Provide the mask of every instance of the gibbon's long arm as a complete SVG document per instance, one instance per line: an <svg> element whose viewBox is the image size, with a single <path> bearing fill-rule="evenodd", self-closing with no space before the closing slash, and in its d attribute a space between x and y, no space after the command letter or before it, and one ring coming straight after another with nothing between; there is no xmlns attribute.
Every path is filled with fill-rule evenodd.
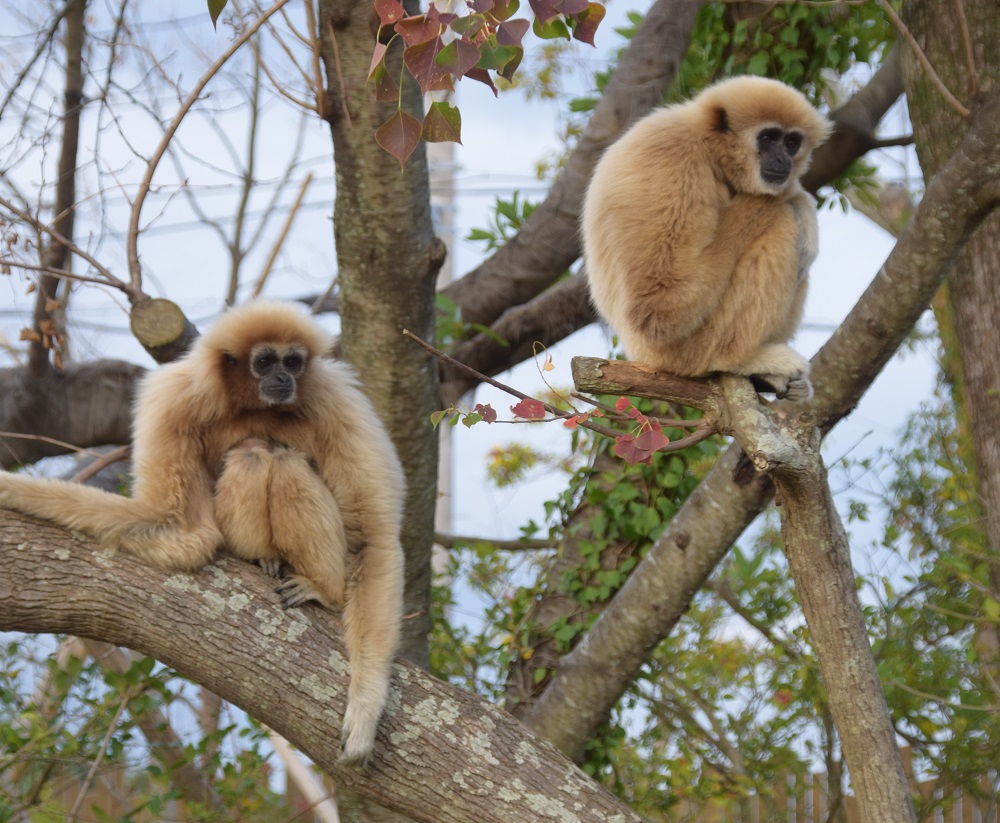
<svg viewBox="0 0 1000 823"><path fill-rule="evenodd" d="M180 364L149 375L141 388L136 411L137 428L134 438L133 475L147 479L133 488L131 498L60 480L35 478L11 473L0 473L0 506L21 511L91 535L106 545L122 550L163 568L183 570L197 569L209 561L222 541L212 513L212 483L205 470L193 438L180 436L177 426L181 412L188 408L182 380L178 380L166 371L180 371Z"/></svg>
<svg viewBox="0 0 1000 823"><path fill-rule="evenodd" d="M400 533L405 491L404 474L388 434L353 379L338 375L341 379L329 386L329 401L316 407L328 409L325 423L333 448L316 456L321 476L334 492L343 513L348 540L353 554L344 610L345 637L352 673L343 730L343 761L363 762L371 752L379 719L386 699L393 657L398 644L402 615L404 562ZM338 370L343 364L330 364Z"/></svg>

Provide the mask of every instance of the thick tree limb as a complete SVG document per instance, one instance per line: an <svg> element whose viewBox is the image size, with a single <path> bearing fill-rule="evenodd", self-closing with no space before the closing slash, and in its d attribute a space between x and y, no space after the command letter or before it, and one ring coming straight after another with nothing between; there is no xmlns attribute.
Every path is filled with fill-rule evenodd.
<svg viewBox="0 0 1000 823"><path fill-rule="evenodd" d="M82 448L108 444L125 444L130 440L131 400L136 382L145 371L142 367L118 360L102 360L89 363L72 364L65 371L50 369L42 378L35 378L23 367L0 369L0 431L54 437ZM30 464L44 457L66 453L67 448L43 440L6 438L0 433L0 467L7 468L16 464Z"/></svg>
<svg viewBox="0 0 1000 823"><path fill-rule="evenodd" d="M151 655L255 716L299 747L340 785L422 822L455 823L525 820L637 823L641 820L546 743L525 730L514 718L477 696L438 681L410 663L397 662L373 762L367 770L338 767L340 731L350 671L336 619L317 607L283 611L272 591L273 582L252 565L225 557L195 574L166 573L125 556L100 551L94 544L35 520L0 512L0 630L69 634L95 638Z"/></svg>
<svg viewBox="0 0 1000 823"><path fill-rule="evenodd" d="M698 0L657 0L646 14L593 113L578 144L548 194L514 238L481 265L444 290L461 308L465 322L491 324L506 308L521 305L542 292L569 268L580 254L578 227L583 196L595 165L603 151L637 119L661 102L664 90L674 78L689 43L697 11L703 3Z"/></svg>
<svg viewBox="0 0 1000 823"><path fill-rule="evenodd" d="M741 487L731 479L743 450L732 446L701 483L578 646L565 657L556 676L523 720L576 760L582 758L586 742L606 718L655 646L668 635L712 570L770 498L770 483L760 477ZM1000 145L994 137L1000 128L1000 92L995 91L974 110L972 126L953 157L931 182L911 223L861 299L837 331L811 361L816 394L813 410L824 432L849 413L916 323L971 233L1000 202L994 183L1000 173Z"/></svg>

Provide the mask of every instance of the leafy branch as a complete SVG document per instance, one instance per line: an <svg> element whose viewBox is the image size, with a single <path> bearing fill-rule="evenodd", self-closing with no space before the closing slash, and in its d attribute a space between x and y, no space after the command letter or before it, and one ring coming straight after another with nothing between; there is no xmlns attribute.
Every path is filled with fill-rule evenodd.
<svg viewBox="0 0 1000 823"><path fill-rule="evenodd" d="M580 411L567 401L568 410L528 395L466 366L405 329L402 333L447 365L459 370L520 400L510 408L515 420L505 422L545 422L562 419L564 427L572 429L581 427L615 440L614 453L630 464L651 464L653 453L682 450L701 442L719 431L716 419L711 414L699 420L665 419L644 414L625 396L619 397L613 408L577 394L572 396L593 406L592 410ZM484 421L490 424L498 421L496 411L488 404L478 404L470 411L463 411L453 406L433 413L431 422L436 426L449 417L451 426L461 422L468 427ZM594 417L629 424L630 428L625 433L594 422ZM692 429L691 433L672 441L663 429Z"/></svg>
<svg viewBox="0 0 1000 823"><path fill-rule="evenodd" d="M422 138L426 142L461 142L461 116L458 108L445 101L431 102L422 122L402 110L401 91L403 70L408 71L425 95L432 91L449 92L454 91L454 80L469 77L486 85L497 95L494 76L510 82L524 55L522 40L530 27L538 37L575 39L594 45L594 35L605 14L604 5L586 0L528 0L535 17L533 24L528 19L513 17L520 5L519 0L465 0L466 14L441 12L432 4L424 14L408 15L399 0L373 0L380 24L368 76L374 82L376 101L397 103L397 111L376 130L375 137L380 146L399 160L401 168ZM393 76L385 62L390 48L397 39L403 42L402 63L399 79Z"/></svg>

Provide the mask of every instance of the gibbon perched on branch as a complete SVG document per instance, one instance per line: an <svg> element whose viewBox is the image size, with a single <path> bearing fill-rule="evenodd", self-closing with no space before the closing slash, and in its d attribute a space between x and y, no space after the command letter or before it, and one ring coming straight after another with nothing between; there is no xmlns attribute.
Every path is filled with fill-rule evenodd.
<svg viewBox="0 0 1000 823"><path fill-rule="evenodd" d="M628 358L660 370L683 376L702 376L721 371L747 375L761 388L796 401L812 398L807 361L787 345L800 321L806 293L808 269L818 251L815 201L798 184L816 146L826 138L830 125L799 92L778 81L756 77L737 77L714 84L689 102L660 109L640 120L606 152L597 166L586 195L582 221L584 254L592 299L598 312L618 335Z"/></svg>
<svg viewBox="0 0 1000 823"><path fill-rule="evenodd" d="M275 577L284 563L295 571L276 590L287 608L312 600L343 613L351 676L342 737L343 762L364 762L372 752L377 724L386 699L392 660L398 641L402 608L403 562L400 534L404 497L404 475L390 438L348 365L322 357L332 346L326 333L291 305L261 301L228 312L197 341L186 356L147 375L139 388L134 420L132 496L127 498L77 484L0 472L0 505L86 532L102 542L164 569L195 570L209 562L221 546L240 558L257 561Z"/></svg>

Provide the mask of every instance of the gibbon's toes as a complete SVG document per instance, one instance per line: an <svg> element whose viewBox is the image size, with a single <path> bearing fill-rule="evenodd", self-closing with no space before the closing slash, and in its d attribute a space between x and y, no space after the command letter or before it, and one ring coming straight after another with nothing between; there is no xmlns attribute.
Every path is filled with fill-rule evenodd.
<svg viewBox="0 0 1000 823"><path fill-rule="evenodd" d="M369 724L362 723L358 725L351 723L352 708L349 704L345 717L342 733L341 753L337 761L339 765L358 766L363 767L368 764L374 747L374 725L369 729Z"/></svg>
<svg viewBox="0 0 1000 823"><path fill-rule="evenodd" d="M773 393L779 398L786 396L791 378L786 375L772 374L760 374L749 377L755 390L759 393Z"/></svg>
<svg viewBox="0 0 1000 823"><path fill-rule="evenodd" d="M778 396L793 402L809 402L813 397L814 391L809 378L804 376L794 377L788 380L784 392L778 395Z"/></svg>
<svg viewBox="0 0 1000 823"><path fill-rule="evenodd" d="M258 562L260 567L269 577L280 578L281 560L277 559L259 559Z"/></svg>
<svg viewBox="0 0 1000 823"><path fill-rule="evenodd" d="M292 576L281 583L274 591L280 596L283 609L297 607L317 599L314 586L308 579L297 576Z"/></svg>

